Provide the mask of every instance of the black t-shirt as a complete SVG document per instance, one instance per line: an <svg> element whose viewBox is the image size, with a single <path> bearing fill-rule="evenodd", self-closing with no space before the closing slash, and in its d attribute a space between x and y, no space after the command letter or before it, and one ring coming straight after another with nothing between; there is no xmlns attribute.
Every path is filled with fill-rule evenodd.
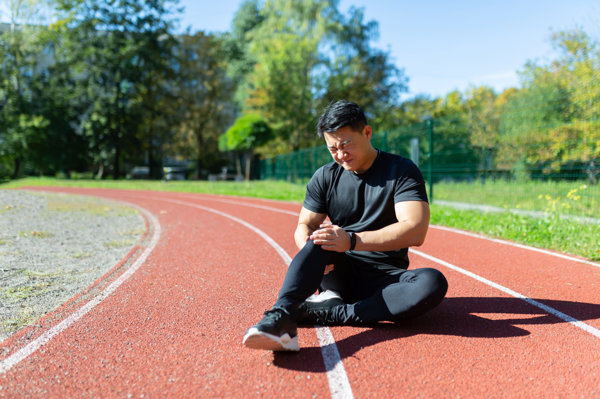
<svg viewBox="0 0 600 399"><path fill-rule="evenodd" d="M345 230L356 232L378 230L397 221L393 204L404 201L428 201L424 180L417 166L410 160L397 155L379 151L377 158L369 169L363 175L348 171L334 161L319 168L308 183L303 206L310 211L328 215L332 223L341 227ZM365 260L381 269L408 268L408 248L382 252L368 251L349 251L348 255Z"/></svg>

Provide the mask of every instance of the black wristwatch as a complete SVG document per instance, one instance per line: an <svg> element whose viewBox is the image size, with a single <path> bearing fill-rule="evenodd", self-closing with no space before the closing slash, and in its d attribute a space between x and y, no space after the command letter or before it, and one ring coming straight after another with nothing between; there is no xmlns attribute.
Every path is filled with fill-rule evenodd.
<svg viewBox="0 0 600 399"><path fill-rule="evenodd" d="M348 234L350 238L350 250L354 250L356 245L356 236L354 232L348 232Z"/></svg>

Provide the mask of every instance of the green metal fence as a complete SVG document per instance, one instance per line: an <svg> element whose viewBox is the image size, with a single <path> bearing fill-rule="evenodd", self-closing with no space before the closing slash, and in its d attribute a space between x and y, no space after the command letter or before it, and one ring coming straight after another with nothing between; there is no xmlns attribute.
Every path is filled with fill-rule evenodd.
<svg viewBox="0 0 600 399"><path fill-rule="evenodd" d="M427 182L430 199L437 203L458 206L485 206L489 211L493 207L528 212L586 217L591 223L600 220L600 158L599 125L597 117L585 121L539 124L521 128L541 132L527 136L515 126L510 124L510 115L504 115L504 126L500 125L496 141L485 145L475 141L472 122L460 116L431 119L392 131L375 133L372 139L374 147L412 159L420 168ZM262 160L260 164L261 178L303 182L307 181L318 167L333 160L324 145ZM564 135L553 141L553 135Z"/></svg>

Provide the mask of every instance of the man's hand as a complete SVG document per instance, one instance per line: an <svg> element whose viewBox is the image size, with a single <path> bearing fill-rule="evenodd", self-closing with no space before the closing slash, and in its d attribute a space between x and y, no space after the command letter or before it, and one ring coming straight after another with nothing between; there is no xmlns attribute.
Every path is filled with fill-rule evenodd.
<svg viewBox="0 0 600 399"><path fill-rule="evenodd" d="M327 222L321 224L319 229L314 231L309 237L315 244L320 245L324 250L339 252L345 252L349 250L351 245L348 233L340 227Z"/></svg>

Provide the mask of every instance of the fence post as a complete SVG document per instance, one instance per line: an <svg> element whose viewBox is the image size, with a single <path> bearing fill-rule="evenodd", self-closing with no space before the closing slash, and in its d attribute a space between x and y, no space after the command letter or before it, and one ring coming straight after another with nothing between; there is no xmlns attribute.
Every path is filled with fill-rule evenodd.
<svg viewBox="0 0 600 399"><path fill-rule="evenodd" d="M388 134L387 130L383 132L383 147L382 151L387 152L388 152L388 147L389 149L388 142Z"/></svg>
<svg viewBox="0 0 600 399"><path fill-rule="evenodd" d="M433 139L434 133L433 122L433 118L429 118L426 122L427 126L428 140L429 153L428 160L428 167L429 165L428 171L429 193L429 199L430 203L433 203L433 144Z"/></svg>

